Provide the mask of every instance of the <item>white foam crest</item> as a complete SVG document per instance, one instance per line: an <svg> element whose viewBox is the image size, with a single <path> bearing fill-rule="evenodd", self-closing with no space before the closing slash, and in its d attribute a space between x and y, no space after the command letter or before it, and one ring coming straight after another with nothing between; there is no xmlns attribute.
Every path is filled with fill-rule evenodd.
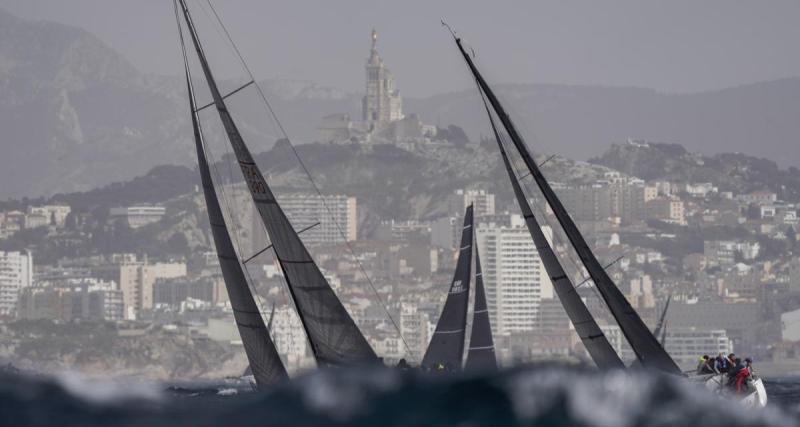
<svg viewBox="0 0 800 427"><path fill-rule="evenodd" d="M551 369L539 369L520 372L510 378L508 384L508 392L516 415L523 421L533 421L551 411L561 404L575 421L591 427L631 427L641 425L683 425L690 419L694 425L713 426L750 425L783 427L798 425L796 420L774 408L759 410L746 409L733 402L723 400L699 386L681 378L652 374L647 372L613 371L603 373L579 372L559 368Z"/></svg>
<svg viewBox="0 0 800 427"><path fill-rule="evenodd" d="M66 371L54 375L54 381L71 394L89 402L103 404L122 402L133 400L140 400L156 402L164 398L162 387L155 383L142 380L92 377L79 373L70 371Z"/></svg>
<svg viewBox="0 0 800 427"><path fill-rule="evenodd" d="M339 371L325 370L319 371L307 377L301 384L305 404L309 407L322 413L331 418L340 422L350 419L367 403L368 396L377 393L386 392L398 389L401 383L397 373L386 369L378 369L362 371Z"/></svg>

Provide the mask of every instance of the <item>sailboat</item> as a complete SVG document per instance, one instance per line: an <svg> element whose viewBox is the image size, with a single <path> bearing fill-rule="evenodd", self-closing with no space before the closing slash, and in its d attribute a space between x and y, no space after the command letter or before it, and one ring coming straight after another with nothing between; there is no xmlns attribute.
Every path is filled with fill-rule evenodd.
<svg viewBox="0 0 800 427"><path fill-rule="evenodd" d="M236 253L214 186L206 154L202 129L199 119L194 89L182 30L179 24L179 30L184 62L194 137L199 169L211 230L224 280L236 323L256 386L260 388L267 387L287 378L287 374L248 285L247 279ZM176 19L179 18L176 4Z"/></svg>
<svg viewBox="0 0 800 427"><path fill-rule="evenodd" d="M509 115L464 48L461 39L451 32L458 48L477 85L489 117L493 122L493 114L498 118L510 140L512 146L523 161L528 173L533 179L556 218L605 303L635 354L638 361L644 368L658 370L668 374L684 375L678 366L665 350L606 272L591 250L586 241L529 152L527 145L515 126ZM760 378L753 381L753 391L742 399L745 405L762 406L766 404L767 398L763 383ZM709 385L709 378L698 378ZM519 180L511 176L512 183ZM599 364L598 359L592 355L595 362ZM497 137L497 128L492 124ZM533 233L533 227L528 228ZM531 211L530 216L534 217Z"/></svg>
<svg viewBox="0 0 800 427"><path fill-rule="evenodd" d="M282 271L288 290L304 329L317 365L323 367L371 364L381 362L344 307L327 281L289 221L248 148L225 101L228 96L236 92L223 96L216 82L185 0L175 0L183 17L213 101L209 106L215 107L243 176L250 195L272 243L271 247ZM240 259L233 254L225 253L224 257L231 257L238 264ZM248 314L260 315L257 310L247 310ZM256 327L265 330L262 319ZM193 106L193 118L197 113L197 108ZM255 375L257 368L250 360ZM222 258L223 252L218 250Z"/></svg>
<svg viewBox="0 0 800 427"><path fill-rule="evenodd" d="M464 217L456 269L439 319L422 361L422 366L432 371L452 372L461 370L464 354L471 274L473 247L476 255L476 289L473 312L472 330L465 369L485 371L496 370L497 366L479 258L474 243L474 207L471 203L466 209Z"/></svg>
<svg viewBox="0 0 800 427"><path fill-rule="evenodd" d="M473 206L469 205L465 213L456 268L446 300L433 335L422 360L422 366L435 371L451 371L460 370L462 365L465 337L471 275L473 232Z"/></svg>

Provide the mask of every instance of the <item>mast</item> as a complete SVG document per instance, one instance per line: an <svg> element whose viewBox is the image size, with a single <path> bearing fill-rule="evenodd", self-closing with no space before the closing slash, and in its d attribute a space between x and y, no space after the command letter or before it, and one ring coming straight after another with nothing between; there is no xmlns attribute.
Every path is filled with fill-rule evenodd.
<svg viewBox="0 0 800 427"><path fill-rule="evenodd" d="M471 273L473 230L473 205L469 205L466 210L464 218L456 270L443 308L434 333L422 361L422 365L435 370L447 369L451 371L460 370L462 365Z"/></svg>
<svg viewBox="0 0 800 427"><path fill-rule="evenodd" d="M497 371L497 364L490 320L483 281L478 247L476 245L475 250L476 282L472 327L470 339L470 346L467 353L467 357L464 369L468 371Z"/></svg>
<svg viewBox="0 0 800 427"><path fill-rule="evenodd" d="M203 135L196 108L196 100L182 30L178 19L178 25L184 61L193 129L199 168L210 225L221 269L233 311L235 321L253 374L258 387L263 388L287 378L287 374L250 290L243 270L235 251L219 202L213 183L205 152ZM180 17L176 5L176 19Z"/></svg>
<svg viewBox="0 0 800 427"><path fill-rule="evenodd" d="M558 297L584 346L595 363L600 369L624 368L623 362L608 341L565 272L544 233L527 200L511 165L502 140L487 105L486 107L489 118L501 155L518 203L535 246Z"/></svg>
<svg viewBox="0 0 800 427"><path fill-rule="evenodd" d="M321 366L352 365L379 362L378 358L331 288L290 223L256 164L233 119L218 88L204 52L185 0L179 0L187 25L216 108L243 175L249 191L272 243L275 254L283 272L287 285L308 338L317 363Z"/></svg>
<svg viewBox="0 0 800 427"><path fill-rule="evenodd" d="M581 233L552 189L528 150L523 138L518 132L511 119L490 87L484 79L463 47L460 38L455 37L456 44L472 73L480 89L484 93L507 132L533 178L540 189L590 276L630 345L644 366L661 370L668 373L682 375L681 370L666 352L621 292L612 281L592 252Z"/></svg>

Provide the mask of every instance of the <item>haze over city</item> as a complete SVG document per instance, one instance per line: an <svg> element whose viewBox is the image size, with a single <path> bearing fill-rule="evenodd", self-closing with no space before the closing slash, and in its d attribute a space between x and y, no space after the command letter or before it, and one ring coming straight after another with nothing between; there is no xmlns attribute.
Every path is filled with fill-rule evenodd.
<svg viewBox="0 0 800 427"><path fill-rule="evenodd" d="M408 96L419 97L469 88L469 80L452 76L464 76L439 22L446 19L480 53L481 61L502 65L487 71L497 83L545 83L647 87L666 92L698 92L800 75L800 58L790 54L800 34L795 18L800 12L800 5L790 0L771 1L768 8L758 1L693 1L647 2L635 1L577 2L543 1L529 2L435 1L374 2L366 1L307 1L270 3L254 0L221 1L215 6L259 78L299 78L350 91L362 91L361 74L353 72L353 65L363 61L363 50L352 48L364 45L365 33L373 27L380 29L383 53L392 59L394 72L403 82L403 92ZM176 60L174 43L164 43L176 36L169 1L145 0L134 2L111 2L100 0L1 0L0 7L27 19L55 21L85 29L119 51L143 72L171 75L180 74L180 62ZM241 77L239 69L219 71L221 77Z"/></svg>

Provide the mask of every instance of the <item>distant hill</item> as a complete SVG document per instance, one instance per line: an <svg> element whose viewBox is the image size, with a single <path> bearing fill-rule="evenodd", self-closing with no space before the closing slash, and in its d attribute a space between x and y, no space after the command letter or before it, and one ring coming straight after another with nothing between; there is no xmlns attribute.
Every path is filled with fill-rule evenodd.
<svg viewBox="0 0 800 427"><path fill-rule="evenodd" d="M711 182L723 191L732 191L736 193L745 193L760 190L770 190L776 192L782 200L800 201L800 169L793 167L782 169L773 161L739 153L724 153L707 156L699 153L690 153L682 145L662 143L632 144L626 143L613 145L601 155L588 161L646 180L664 179L673 182Z"/></svg>
<svg viewBox="0 0 800 427"><path fill-rule="evenodd" d="M87 32L59 24L24 21L0 10L0 199L90 190L112 182L127 181L161 164L194 165L183 78L143 75L119 54ZM704 93L671 96L646 89L548 85L496 85L536 153L553 153L581 160L600 155L609 144L631 138L675 142L700 153L738 152L779 161L781 166L800 165L800 150L796 149L800 126L800 79L787 79ZM314 142L321 117L333 113L349 113L356 119L360 114L360 96L302 81L272 80L261 82L276 112L294 143ZM427 123L462 126L474 140L490 132L475 90L405 100L406 113L418 113ZM256 151L268 150L280 136L253 92L244 91L230 100L244 135ZM211 137L219 134L211 109L203 113ZM239 82L221 82L224 90L232 90ZM201 101L209 99L199 84Z"/></svg>
<svg viewBox="0 0 800 427"><path fill-rule="evenodd" d="M690 150L707 154L739 152L778 161L782 167L800 165L800 78L790 78L703 93L674 95L638 88L550 85L496 85L497 91L526 137L532 149L582 160L601 154L610 143L624 141L629 138L680 143ZM489 134L484 112L475 90L405 101L407 111L416 111L427 120L458 124L472 135ZM483 67L488 69L496 65L488 64Z"/></svg>

